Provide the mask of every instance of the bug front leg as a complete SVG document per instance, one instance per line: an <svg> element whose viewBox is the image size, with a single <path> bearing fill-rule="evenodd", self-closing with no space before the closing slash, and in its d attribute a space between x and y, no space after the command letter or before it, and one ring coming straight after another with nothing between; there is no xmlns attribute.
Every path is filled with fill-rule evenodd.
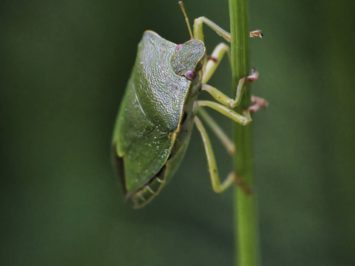
<svg viewBox="0 0 355 266"><path fill-rule="evenodd" d="M225 30L218 25L214 22L207 18L203 16L199 17L194 20L193 30L193 34L194 38L199 40L204 41L203 24L205 24L210 28L218 35L224 39L228 42L231 42L231 37L230 33ZM254 30L249 33L249 37L254 38L262 38L263 34L261 30Z"/></svg>
<svg viewBox="0 0 355 266"><path fill-rule="evenodd" d="M195 19L194 21L193 28L193 32L194 38L199 40L204 41L203 24L205 24L209 27L214 31L216 32L216 34L220 36L228 42L231 42L231 37L230 33L225 30L218 25L216 23L205 17L201 16L201 17Z"/></svg>

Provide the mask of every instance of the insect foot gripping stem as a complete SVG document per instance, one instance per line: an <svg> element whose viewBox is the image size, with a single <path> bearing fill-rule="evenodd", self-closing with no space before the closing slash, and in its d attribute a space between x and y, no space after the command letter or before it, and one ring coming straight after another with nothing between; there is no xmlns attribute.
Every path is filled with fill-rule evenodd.
<svg viewBox="0 0 355 266"><path fill-rule="evenodd" d="M268 107L269 104L267 100L263 99L263 98L252 95L251 98L251 104L248 109L249 112L254 113L264 108ZM249 82L253 82L259 79L259 72L254 68L252 68L250 73L246 78L247 81Z"/></svg>
<svg viewBox="0 0 355 266"><path fill-rule="evenodd" d="M263 98L252 95L251 98L251 102L253 103L249 106L248 110L252 113L254 113L260 110L261 109L268 107L269 104L268 101Z"/></svg>
<svg viewBox="0 0 355 266"><path fill-rule="evenodd" d="M256 30L254 30L249 33L250 38L260 38L260 39L264 37L264 35L262 31L263 30L258 29Z"/></svg>
<svg viewBox="0 0 355 266"><path fill-rule="evenodd" d="M248 184L240 177L233 172L234 181L237 186L247 195L251 195L253 193L252 190Z"/></svg>
<svg viewBox="0 0 355 266"><path fill-rule="evenodd" d="M250 73L246 78L247 81L249 82L253 82L259 79L259 72L255 69L257 68L251 68Z"/></svg>

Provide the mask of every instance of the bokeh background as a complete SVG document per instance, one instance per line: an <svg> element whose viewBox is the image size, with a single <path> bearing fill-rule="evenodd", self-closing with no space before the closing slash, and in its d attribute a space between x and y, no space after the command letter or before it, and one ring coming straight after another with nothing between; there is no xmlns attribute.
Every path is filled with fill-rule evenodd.
<svg viewBox="0 0 355 266"><path fill-rule="evenodd" d="M145 209L135 211L123 202L122 191L110 164L110 141L114 121L135 56L138 41L145 29L153 29L169 40L182 43L189 37L176 0L123 1L61 0L0 0L0 95L1 221L0 264L5 266L48 265L147 265L233 265L234 255L232 199L233 189L222 195L215 195L211 190L201 141L195 131L187 156L175 177L156 200ZM300 1L282 0L266 1L250 1L250 29L263 28L265 36L264 40L251 40L251 64L259 69L262 78L253 86L253 92L268 99L271 106L265 111L255 115L254 129L255 168L260 216L260 225L263 265L314 266L355 265L355 185L354 60L354 1ZM228 29L228 1L185 0L191 18L204 15ZM230 92L230 74L226 60L212 83ZM214 141L221 173L226 174L232 163L218 143ZM220 40L207 30L207 45L210 51ZM230 122L220 118L229 131Z"/></svg>

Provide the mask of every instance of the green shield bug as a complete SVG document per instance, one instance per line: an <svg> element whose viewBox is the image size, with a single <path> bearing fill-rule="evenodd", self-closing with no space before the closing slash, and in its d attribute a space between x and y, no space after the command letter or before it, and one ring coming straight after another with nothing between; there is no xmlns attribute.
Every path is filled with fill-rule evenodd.
<svg viewBox="0 0 355 266"><path fill-rule="evenodd" d="M228 52L229 48L227 44L221 42L213 51L211 56L207 56L204 41L203 24L208 26L226 41L230 42L230 34L205 17L196 18L192 30L182 2L180 1L180 6L184 15L191 39L181 44L176 44L164 39L152 31L145 31L139 44L136 60L120 108L113 134L113 153L122 181L126 197L132 203L134 208L139 208L144 206L156 196L173 175L181 162L188 146L194 124L201 135L205 149L213 190L217 192L222 192L237 180L233 171L222 183L219 176L215 158L209 138L201 119L208 125L220 140L230 154L234 153L234 146L227 136L217 124L206 112L203 108L210 108L242 125L246 125L251 122L250 112L255 111L267 103L259 98L252 98L253 105L241 114L236 113L233 109L239 105L246 82L257 79L257 71L239 81L235 98L230 98L216 88L207 84L224 55ZM199 92L207 92L215 101L198 100ZM261 37L261 31L252 31L250 37Z"/></svg>

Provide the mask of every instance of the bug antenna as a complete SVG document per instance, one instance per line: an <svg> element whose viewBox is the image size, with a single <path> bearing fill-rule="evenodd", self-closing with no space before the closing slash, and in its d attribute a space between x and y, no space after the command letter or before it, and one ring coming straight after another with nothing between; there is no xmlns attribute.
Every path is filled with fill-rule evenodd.
<svg viewBox="0 0 355 266"><path fill-rule="evenodd" d="M193 39L193 35L190 22L185 8L183 1L178 1L179 5L184 17L191 39Z"/></svg>

